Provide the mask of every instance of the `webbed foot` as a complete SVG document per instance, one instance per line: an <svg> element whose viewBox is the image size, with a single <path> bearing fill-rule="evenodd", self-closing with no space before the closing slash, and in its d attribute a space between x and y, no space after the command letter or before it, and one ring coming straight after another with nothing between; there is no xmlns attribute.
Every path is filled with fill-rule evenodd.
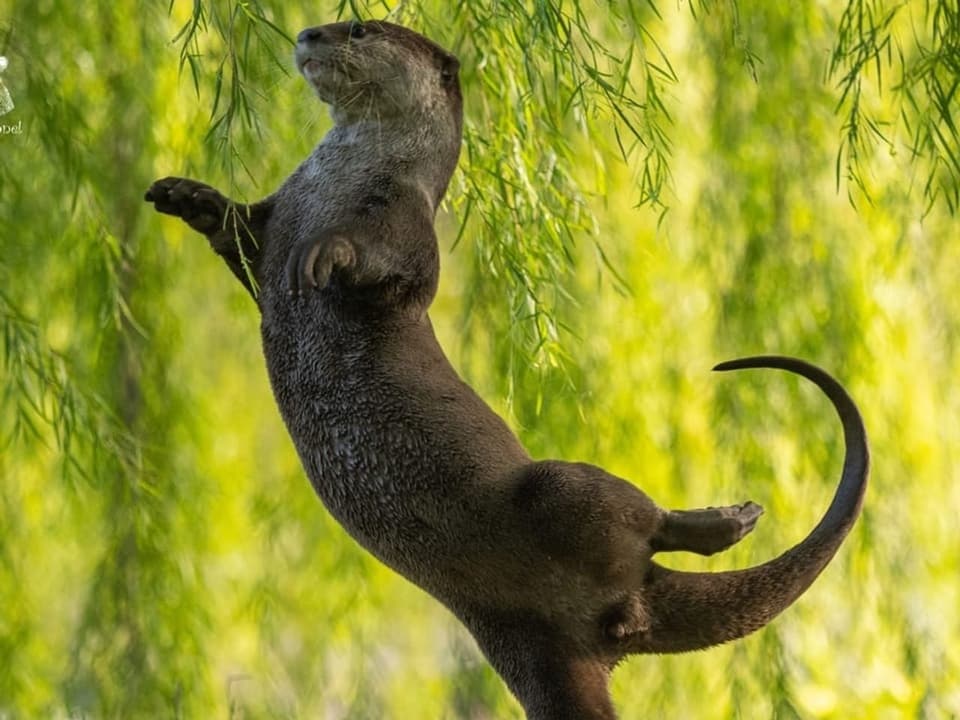
<svg viewBox="0 0 960 720"><path fill-rule="evenodd" d="M730 547L752 531L764 509L757 504L749 501L744 504L715 508L667 512L651 543L654 551L689 551L704 555L710 555Z"/></svg>

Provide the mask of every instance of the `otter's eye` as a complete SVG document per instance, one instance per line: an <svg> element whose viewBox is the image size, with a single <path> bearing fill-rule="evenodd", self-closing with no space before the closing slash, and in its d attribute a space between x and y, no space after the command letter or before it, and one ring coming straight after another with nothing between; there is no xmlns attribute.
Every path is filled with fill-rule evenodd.
<svg viewBox="0 0 960 720"><path fill-rule="evenodd" d="M365 36L367 31L363 24L359 22L352 22L349 33L350 37L354 39L359 39Z"/></svg>

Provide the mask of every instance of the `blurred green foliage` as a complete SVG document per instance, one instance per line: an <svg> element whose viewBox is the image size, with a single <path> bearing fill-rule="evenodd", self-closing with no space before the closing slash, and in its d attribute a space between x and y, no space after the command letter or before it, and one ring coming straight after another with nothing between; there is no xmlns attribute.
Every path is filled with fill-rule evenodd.
<svg viewBox="0 0 960 720"><path fill-rule="evenodd" d="M200 177L243 200L266 196L308 153L330 124L325 111L291 69L289 38L303 27L354 13L404 20L460 54L467 111L464 154L439 226L445 266L433 319L455 365L493 406L506 414L534 455L592 461L636 482L666 507L691 507L755 499L768 510L752 537L720 558L665 558L675 568L722 569L760 562L803 537L829 501L843 454L836 419L817 392L778 373L709 376L714 362L759 351L800 355L835 371L860 401L874 445L874 474L862 519L832 565L801 600L772 625L741 642L689 656L635 658L616 671L614 692L623 717L936 718L960 717L960 553L954 513L960 506L960 235L956 231L960 19L950 2L769 3L764 1L594 4L553 1L338 3L311 9L267 0L134 3L8 0L0 5L0 53L11 61L3 79L17 105L0 123L22 131L0 136L0 718L502 718L521 714L466 634L439 605L360 551L313 497L275 410L260 356L255 307L200 237L141 202L150 180L170 174Z"/></svg>

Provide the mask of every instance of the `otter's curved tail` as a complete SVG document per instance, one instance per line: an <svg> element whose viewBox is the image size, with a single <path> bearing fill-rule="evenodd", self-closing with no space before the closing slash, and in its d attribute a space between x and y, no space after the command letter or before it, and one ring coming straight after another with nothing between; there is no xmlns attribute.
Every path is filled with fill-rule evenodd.
<svg viewBox="0 0 960 720"><path fill-rule="evenodd" d="M867 484L869 468L869 449L863 421L855 404L842 386L825 371L800 360L778 356L757 356L721 363L713 369L721 371L749 368L778 368L801 375L818 385L835 407L843 427L846 451L840 482L833 499L824 516L808 536L797 545L771 561L745 570L711 573L678 572L655 564L647 580L646 594L652 621L650 631L635 639L628 651L635 653L668 653L700 649L742 637L762 627L790 605L805 591L833 557L859 514Z"/></svg>

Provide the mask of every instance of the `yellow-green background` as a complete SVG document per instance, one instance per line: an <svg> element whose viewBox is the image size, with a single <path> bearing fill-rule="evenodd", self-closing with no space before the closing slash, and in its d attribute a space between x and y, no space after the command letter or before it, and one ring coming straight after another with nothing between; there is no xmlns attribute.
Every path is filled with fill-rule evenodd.
<svg viewBox="0 0 960 720"><path fill-rule="evenodd" d="M803 538L829 502L843 456L838 424L825 400L809 387L775 371L716 376L708 371L719 360L761 352L799 355L834 371L860 403L873 445L874 469L863 515L832 564L802 599L764 630L729 646L677 657L634 657L615 672L612 691L623 718L947 718L960 716L960 456L960 235L948 193L956 188L956 132L943 123L940 164L910 150L928 107L896 88L932 40L932 3L906 2L887 27L896 41L865 69L859 101L886 141L864 126L850 146L850 95L841 103L846 61L829 70L850 7L883 19L893 2L687 3L407 2L401 17L461 55L468 144L439 224L444 269L432 316L454 365L513 426L534 455L591 461L634 481L666 507L693 507L754 499L767 509L752 537L721 557L664 557L675 568L726 569L763 561ZM325 111L289 67L290 47L265 19L287 34L337 17L336 3L0 1L0 52L11 60L4 80L17 106L0 124L22 123L23 134L0 135L0 718L508 718L522 715L467 636L438 604L360 551L323 509L303 476L270 394L259 349L256 308L202 239L141 201L150 180L169 174L199 176L241 200L266 196L306 155L330 124ZM363 14L383 18L385 7L372 2Z"/></svg>

